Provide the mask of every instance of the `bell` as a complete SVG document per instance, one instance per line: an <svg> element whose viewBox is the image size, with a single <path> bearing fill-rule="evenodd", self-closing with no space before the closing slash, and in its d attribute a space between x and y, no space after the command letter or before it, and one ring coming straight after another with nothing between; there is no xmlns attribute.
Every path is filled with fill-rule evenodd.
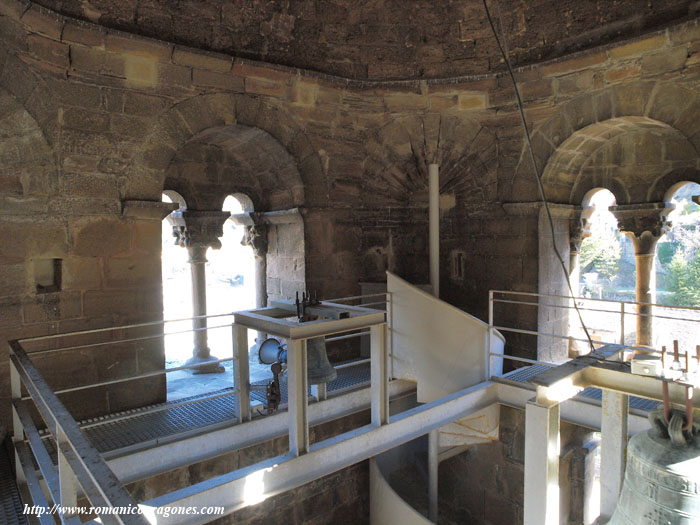
<svg viewBox="0 0 700 525"><path fill-rule="evenodd" d="M629 439L625 477L619 501L609 525L631 525L650 524L687 525L700 523L700 424L686 425L684 413L673 410L667 425L662 408L651 412L649 416L653 428ZM684 431L684 426L690 427Z"/></svg>
<svg viewBox="0 0 700 525"><path fill-rule="evenodd" d="M309 385L313 385L325 383L335 380L337 376L337 372L328 359L324 337L318 337L307 340L307 381Z"/></svg>
<svg viewBox="0 0 700 525"><path fill-rule="evenodd" d="M330 363L327 356L324 337L318 337L307 340L307 384L312 385L326 383L332 381L337 378L337 373ZM259 350L259 361L265 364L271 364L277 361L283 363L287 363L287 356L286 347L280 343L277 339L269 338L260 345Z"/></svg>

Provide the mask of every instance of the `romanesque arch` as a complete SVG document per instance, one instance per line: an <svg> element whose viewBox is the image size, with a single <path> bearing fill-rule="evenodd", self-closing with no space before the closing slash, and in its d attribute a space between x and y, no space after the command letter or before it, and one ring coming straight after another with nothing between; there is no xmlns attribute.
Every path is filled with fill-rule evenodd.
<svg viewBox="0 0 700 525"><path fill-rule="evenodd" d="M131 178L128 192L131 198L158 198L163 187L167 169L175 155L187 142L206 130L236 125L259 129L267 133L286 149L294 160L305 188L312 183L319 187L325 176L318 154L302 129L285 111L258 97L225 93L195 96L175 105L161 115L147 137L136 160L137 175ZM314 193L316 201L327 198L327 191ZM309 203L305 195L303 201Z"/></svg>
<svg viewBox="0 0 700 525"><path fill-rule="evenodd" d="M683 142L686 150L681 156L688 165L692 164L691 157L700 150L700 107L698 103L698 95L694 90L675 84L659 81L639 81L610 87L599 91L584 94L562 105L555 115L535 127L532 133L532 139L535 155L544 180L547 196L554 202L573 204L592 188L571 174L577 169L583 170L587 155L601 147L602 143L628 133L644 131L663 135L672 140ZM532 164L525 144L515 173L517 177L532 178ZM610 187L611 191L621 193L619 197L639 202L637 197L625 195L620 187ZM566 165L566 177L555 177L556 170ZM668 169L676 169L688 167L675 165Z"/></svg>

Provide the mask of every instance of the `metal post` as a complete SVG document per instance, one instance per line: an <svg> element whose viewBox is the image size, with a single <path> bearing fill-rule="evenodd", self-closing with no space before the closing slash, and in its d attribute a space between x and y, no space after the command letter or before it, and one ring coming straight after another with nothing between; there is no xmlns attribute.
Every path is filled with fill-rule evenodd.
<svg viewBox="0 0 700 525"><path fill-rule="evenodd" d="M389 423L388 377L387 370L386 341L386 323L370 327L371 351L371 420L373 425L378 426Z"/></svg>
<svg viewBox="0 0 700 525"><path fill-rule="evenodd" d="M10 361L11 398L21 403L21 378L13 362ZM24 440L24 427L13 403L12 407L13 419L13 428L12 439L13 443L20 442ZM17 481L23 484L27 482L19 456L15 450L15 469Z"/></svg>
<svg viewBox="0 0 700 525"><path fill-rule="evenodd" d="M492 342L493 320L493 290L489 290L488 323L486 342L485 378L483 379L486 381L490 380L491 374L491 358Z"/></svg>
<svg viewBox="0 0 700 525"><path fill-rule="evenodd" d="M625 303L621 301L620 306L621 306L620 313L621 316L620 321L620 344L623 345L625 344Z"/></svg>
<svg viewBox="0 0 700 525"><path fill-rule="evenodd" d="M288 396L289 444L291 453L297 456L305 454L309 451L309 438L307 412L308 393L307 380L306 340L288 340L287 346Z"/></svg>
<svg viewBox="0 0 700 525"><path fill-rule="evenodd" d="M248 342L248 331L246 327L240 325L232 324L232 333L233 357L235 361L234 370L235 383L239 404L239 422L250 421L252 416L250 406L250 388Z"/></svg>
<svg viewBox="0 0 700 525"><path fill-rule="evenodd" d="M622 487L625 467L625 456L628 433L628 422L629 396L603 388L601 418L601 455L600 488L601 500L600 507L601 517L611 518L615 510Z"/></svg>
<svg viewBox="0 0 700 525"><path fill-rule="evenodd" d="M11 398L14 400L21 400L21 378L13 362L10 360L10 371L11 393ZM24 429L18 414L13 409L13 441L20 441L24 439Z"/></svg>
<svg viewBox="0 0 700 525"><path fill-rule="evenodd" d="M323 401L327 399L327 383L322 383L311 386L311 394L315 397L317 401Z"/></svg>
<svg viewBox="0 0 700 525"><path fill-rule="evenodd" d="M440 283L439 272L439 246L440 224L439 195L440 191L439 186L439 166L436 164L429 164L428 168L429 176L429 250L430 278L433 296L440 298L439 287Z"/></svg>
<svg viewBox="0 0 700 525"><path fill-rule="evenodd" d="M77 507L77 480L64 453L63 448L69 446L68 439L63 430L57 426L56 446L57 444L58 465L60 504L63 508L68 507ZM74 513L66 515L76 515Z"/></svg>
<svg viewBox="0 0 700 525"><path fill-rule="evenodd" d="M432 522L437 523L438 517L438 475L439 433L439 429L434 429L428 435L429 440L428 455L429 492L429 518Z"/></svg>
<svg viewBox="0 0 700 525"><path fill-rule="evenodd" d="M525 450L524 487L524 525L559 525L559 405L545 406L530 400L526 406Z"/></svg>

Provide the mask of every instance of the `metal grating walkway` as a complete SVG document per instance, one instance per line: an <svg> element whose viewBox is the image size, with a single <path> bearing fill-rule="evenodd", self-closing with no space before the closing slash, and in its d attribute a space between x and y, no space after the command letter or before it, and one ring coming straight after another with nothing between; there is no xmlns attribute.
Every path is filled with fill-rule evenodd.
<svg viewBox="0 0 700 525"><path fill-rule="evenodd" d="M544 365L531 365L516 369L501 376L514 382L526 383L539 374L551 368ZM646 411L650 411L656 408L660 404L656 401L632 396L630 396L629 401L630 408ZM588 387L577 395L595 400L602 401L602 389L594 387Z"/></svg>
<svg viewBox="0 0 700 525"><path fill-rule="evenodd" d="M22 512L23 507L21 499L13 474L13 472L5 448L0 446L0 523L10 525L26 525L28 522L26 517Z"/></svg>
<svg viewBox="0 0 700 525"><path fill-rule="evenodd" d="M79 425L95 447L102 453L133 446L141 443L161 440L168 437L193 431L205 427L232 422L237 418L238 406L234 388L230 387L225 389L158 405L151 406L83 421ZM370 379L370 363L364 363L337 369L337 379L327 384L327 392L336 394L367 384ZM252 390L250 399L266 405L266 393L260 390ZM287 403L287 385L286 376L282 376L281 381L282 404ZM53 442L47 444L47 448L54 455ZM264 386L268 381L258 381L252 385ZM153 412L153 408L164 409ZM196 401L183 406L180 404ZM44 438L48 440L49 436L45 433Z"/></svg>

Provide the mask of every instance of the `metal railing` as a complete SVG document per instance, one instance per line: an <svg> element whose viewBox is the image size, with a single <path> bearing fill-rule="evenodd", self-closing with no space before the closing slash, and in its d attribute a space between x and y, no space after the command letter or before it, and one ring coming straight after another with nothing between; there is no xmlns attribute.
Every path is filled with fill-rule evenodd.
<svg viewBox="0 0 700 525"><path fill-rule="evenodd" d="M81 494L90 502L87 507L105 511L97 513L103 524L144 524L149 522L140 512L138 504L129 494L96 448L88 439L57 395L71 393L155 377L175 372L200 368L202 363L161 369L64 388L52 389L32 359L75 350L103 350L110 345L129 344L162 340L168 336L206 330L228 328L232 330L233 357L213 360L205 365L232 362L235 376L236 368L247 370L248 348L238 348L235 339L236 323L168 332L160 328L169 323L231 317L232 313L142 323L21 339L10 341L10 370L13 419L12 440L14 444L17 480L28 491L34 505L46 510L37 520L42 524L54 523L51 511L56 513L62 522L73 525L81 524L79 501ZM83 424L81 428L92 428L100 425L231 395L235 395L238 402L238 423L244 422L250 412L250 378L237 375L232 390L187 400L157 405ZM110 335L137 329L158 328L158 333L71 345L62 347L33 349L30 353L25 347L35 343L54 344L64 339L96 335ZM360 302L357 306L388 305L387 293L337 298L333 302ZM56 443L57 463L53 461L47 445L32 416L32 406L36 408L50 436ZM355 329L325 338L328 342L344 340L370 335L370 330ZM35 463L45 483L53 506L44 495ZM367 358L335 366L342 368L368 363ZM366 299L384 297L383 301L362 302ZM388 376L383 379L385 392ZM239 366L244 358L247 366Z"/></svg>
<svg viewBox="0 0 700 525"><path fill-rule="evenodd" d="M631 316L638 318L642 317L667 321L674 321L690 323L700 323L700 317L675 317L667 315L660 315L652 311L648 313L638 311L640 306L660 308L682 312L700 312L699 307L666 305L633 301L614 301L594 298L574 297L562 295L500 290L490 290L489 295L489 327L504 333L511 333L578 342L589 344L589 339L573 333L550 333L535 329L521 328L495 323L495 307L499 304L505 304L538 308L547 308L571 311L576 309L571 301L575 301L579 311L613 315L618 318L615 340L591 339L594 347L610 344L626 345L626 317ZM517 362L555 367L570 359L568 355L555 363L547 361L510 355L491 353L491 357L497 357ZM606 326L591 326L587 324L588 331L610 333L610 323ZM632 349L639 348L648 353L661 353L661 351L647 346L628 345ZM574 326L579 323L578 316L572 316ZM700 325L695 325L696 334L700 335ZM556 301L543 302L542 299L551 299ZM586 306L590 303L601 307ZM612 308L604 308L603 305L610 305ZM534 347L533 353L537 353Z"/></svg>

